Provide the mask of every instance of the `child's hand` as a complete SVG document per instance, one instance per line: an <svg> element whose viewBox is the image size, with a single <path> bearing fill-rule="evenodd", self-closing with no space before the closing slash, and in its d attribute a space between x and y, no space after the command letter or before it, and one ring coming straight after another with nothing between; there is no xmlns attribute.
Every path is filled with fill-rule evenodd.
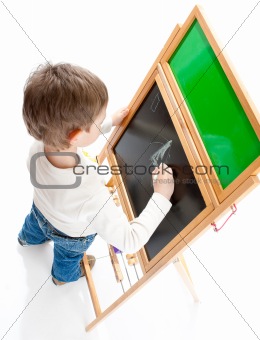
<svg viewBox="0 0 260 340"><path fill-rule="evenodd" d="M117 111L112 115L112 126L116 126L120 125L124 118L128 115L129 111L130 110L126 107L124 107Z"/></svg>
<svg viewBox="0 0 260 340"><path fill-rule="evenodd" d="M174 190L174 179L172 173L172 169L165 164L161 163L159 167L160 168L155 168L152 174L153 178L153 182L154 192L157 192L161 194L169 200L170 200Z"/></svg>

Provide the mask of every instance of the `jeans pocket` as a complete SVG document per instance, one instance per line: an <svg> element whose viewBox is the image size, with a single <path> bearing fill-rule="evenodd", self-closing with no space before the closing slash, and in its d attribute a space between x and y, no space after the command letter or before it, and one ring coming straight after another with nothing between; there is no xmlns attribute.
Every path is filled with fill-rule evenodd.
<svg viewBox="0 0 260 340"><path fill-rule="evenodd" d="M49 224L48 227L50 234L49 238L50 237L56 245L68 251L72 252L81 253L85 251L86 247L86 239L85 237L81 237L77 238L71 237L61 232Z"/></svg>

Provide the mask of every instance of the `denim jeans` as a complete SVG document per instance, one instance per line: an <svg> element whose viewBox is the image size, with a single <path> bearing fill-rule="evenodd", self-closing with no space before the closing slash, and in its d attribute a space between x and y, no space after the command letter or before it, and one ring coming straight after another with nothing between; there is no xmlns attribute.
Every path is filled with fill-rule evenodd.
<svg viewBox="0 0 260 340"><path fill-rule="evenodd" d="M56 279L63 282L70 282L78 280L81 275L80 262L82 259L85 252L94 240L96 233L85 237L79 237L77 238L71 237L54 228L33 203L31 210L25 219L24 225L19 233L18 237L28 245L38 245L50 240L54 241L54 257L51 274Z"/></svg>

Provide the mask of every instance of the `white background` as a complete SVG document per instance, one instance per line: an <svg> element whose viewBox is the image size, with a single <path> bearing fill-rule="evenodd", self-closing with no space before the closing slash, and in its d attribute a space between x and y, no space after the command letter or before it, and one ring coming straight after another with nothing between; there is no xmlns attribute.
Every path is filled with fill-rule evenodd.
<svg viewBox="0 0 260 340"><path fill-rule="evenodd" d="M0 21L1 61L0 65L1 159L1 240L0 253L1 269L0 292L0 336L6 340L59 339L108 339L119 340L145 339L154 340L159 338L180 340L215 339L260 339L259 246L259 209L260 187L256 189L237 205L238 211L218 234L209 230L184 252L201 302L195 304L183 284L174 266L170 265L131 299L91 332L86 333L84 327L94 316L85 280L62 287L55 287L48 278L52 260L52 246L48 245L25 249L18 246L16 236L31 205L32 199L32 189L25 164L28 149L32 141L25 129L21 114L23 87L30 72L46 60L53 62L70 62L88 68L102 78L108 87L110 100L108 108L108 114L129 103L177 23L183 23L196 3L195 1L166 0L98 1L48 1L5 1L0 3ZM259 85L260 72L259 59L260 5L257 0L237 1L206 1L200 0L201 5L221 47L225 46L225 51L258 110L260 106ZM91 250L99 259L93 271L100 287L100 293L105 300L113 293L113 287L107 284L102 258L103 242L98 242ZM92 153L100 149L106 140L101 136L95 148L91 148Z"/></svg>

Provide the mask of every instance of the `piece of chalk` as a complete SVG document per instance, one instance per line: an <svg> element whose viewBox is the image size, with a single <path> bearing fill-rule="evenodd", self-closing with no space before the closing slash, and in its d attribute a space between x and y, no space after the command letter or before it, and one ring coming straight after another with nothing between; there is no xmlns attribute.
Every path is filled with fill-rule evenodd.
<svg viewBox="0 0 260 340"><path fill-rule="evenodd" d="M158 175L156 174L157 175L153 175L153 181L155 182L157 179Z"/></svg>
<svg viewBox="0 0 260 340"><path fill-rule="evenodd" d="M121 251L115 247L113 245L113 248L116 254L117 253L121 253Z"/></svg>

